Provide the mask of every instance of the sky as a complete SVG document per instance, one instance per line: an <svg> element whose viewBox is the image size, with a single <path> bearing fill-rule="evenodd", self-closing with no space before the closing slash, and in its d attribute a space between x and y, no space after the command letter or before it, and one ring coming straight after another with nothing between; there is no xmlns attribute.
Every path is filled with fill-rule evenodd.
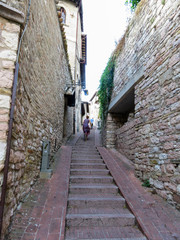
<svg viewBox="0 0 180 240"><path fill-rule="evenodd" d="M108 61L111 54L115 48L115 42L118 42L123 35L127 26L127 18L130 17L130 12L129 8L125 4L125 0L82 0L83 6L83 13L84 31L87 35L87 54L86 77L86 88L89 92L89 96L85 97L84 95L82 98L84 101L88 101L93 95L97 89L99 85L99 81Z"/></svg>

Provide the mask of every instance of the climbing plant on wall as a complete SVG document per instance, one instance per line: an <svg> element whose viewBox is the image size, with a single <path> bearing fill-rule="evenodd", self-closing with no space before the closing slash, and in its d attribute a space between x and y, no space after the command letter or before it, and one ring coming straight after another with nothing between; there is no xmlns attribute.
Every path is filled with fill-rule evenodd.
<svg viewBox="0 0 180 240"><path fill-rule="evenodd" d="M113 82L115 65L115 56L112 55L109 60L105 69L102 75L100 80L100 84L98 94L100 105L100 116L102 120L105 120L107 115L109 103L110 103L113 86Z"/></svg>
<svg viewBox="0 0 180 240"><path fill-rule="evenodd" d="M113 87L113 82L115 65L116 59L121 51L124 45L125 41L125 35L124 35L117 45L117 46L114 52L110 58L104 71L102 75L100 80L100 84L98 94L100 105L100 116L103 121L107 119L106 118L108 111L109 104L111 100L111 98ZM138 4L141 0L126 0L126 4L130 4L133 11L135 9Z"/></svg>
<svg viewBox="0 0 180 240"><path fill-rule="evenodd" d="M134 10L135 9L137 5L141 0L126 0L126 4L130 4L131 5L131 9Z"/></svg>

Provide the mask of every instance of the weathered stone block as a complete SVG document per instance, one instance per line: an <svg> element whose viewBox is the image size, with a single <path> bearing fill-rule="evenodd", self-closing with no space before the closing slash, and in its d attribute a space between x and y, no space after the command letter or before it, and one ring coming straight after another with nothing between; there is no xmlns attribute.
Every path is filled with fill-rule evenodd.
<svg viewBox="0 0 180 240"><path fill-rule="evenodd" d="M173 174L176 170L173 164L167 164L166 169L167 173L172 173Z"/></svg>
<svg viewBox="0 0 180 240"><path fill-rule="evenodd" d="M167 182L168 183L164 183L164 185L165 189L169 190L173 192L176 192L177 188L175 187L177 186L171 183Z"/></svg>
<svg viewBox="0 0 180 240"><path fill-rule="evenodd" d="M176 203L180 204L180 195L174 194L173 195L173 199ZM180 205L178 208L180 209Z"/></svg>
<svg viewBox="0 0 180 240"><path fill-rule="evenodd" d="M0 173L4 168L4 164L0 164Z"/></svg>
<svg viewBox="0 0 180 240"><path fill-rule="evenodd" d="M161 182L157 180L155 180L154 179L153 184L157 189L164 189L164 184Z"/></svg>
<svg viewBox="0 0 180 240"><path fill-rule="evenodd" d="M180 184L178 185L177 186L177 192L180 196Z"/></svg>
<svg viewBox="0 0 180 240"><path fill-rule="evenodd" d="M161 85L165 83L164 82L172 78L172 74L173 74L172 68L170 68L159 77L159 81Z"/></svg>
<svg viewBox="0 0 180 240"><path fill-rule="evenodd" d="M179 131L180 129L180 124L177 124L175 128L177 128L175 129Z"/></svg>
<svg viewBox="0 0 180 240"><path fill-rule="evenodd" d="M174 143L170 142L166 142L164 145L164 149L167 150L169 150L175 148Z"/></svg>
<svg viewBox="0 0 180 240"><path fill-rule="evenodd" d="M20 34L16 33L8 32L5 30L4 29L1 33L2 38L5 45L6 46L10 48L11 49L16 51L17 50L18 42L18 35Z"/></svg>
<svg viewBox="0 0 180 240"><path fill-rule="evenodd" d="M0 164L4 164L6 149L6 145L7 147L6 141L0 141L0 150L1 148L0 155Z"/></svg>
<svg viewBox="0 0 180 240"><path fill-rule="evenodd" d="M0 139L2 140L6 140L7 138L7 132L5 131L0 131Z"/></svg>
<svg viewBox="0 0 180 240"><path fill-rule="evenodd" d="M169 62L169 66L170 68L178 62L180 61L179 53L178 53L174 55L173 55L170 60Z"/></svg>
<svg viewBox="0 0 180 240"><path fill-rule="evenodd" d="M3 60L2 63L2 67L5 69L14 69L15 67L14 61L9 61Z"/></svg>
<svg viewBox="0 0 180 240"><path fill-rule="evenodd" d="M159 154L159 159L162 160L166 160L168 156L167 155L166 153L163 153Z"/></svg>
<svg viewBox="0 0 180 240"><path fill-rule="evenodd" d="M15 52L11 50L0 50L0 58L6 60L14 61L15 63L16 59L16 52Z"/></svg>
<svg viewBox="0 0 180 240"><path fill-rule="evenodd" d="M6 22L5 26L4 27L5 30L11 33L18 33L19 35L20 30L20 26L21 25L10 22Z"/></svg>

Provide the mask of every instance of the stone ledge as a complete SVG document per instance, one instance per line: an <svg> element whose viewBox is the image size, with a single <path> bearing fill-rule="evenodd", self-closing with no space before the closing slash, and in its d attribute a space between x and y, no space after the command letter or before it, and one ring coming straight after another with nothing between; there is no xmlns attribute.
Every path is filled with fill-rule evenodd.
<svg viewBox="0 0 180 240"><path fill-rule="evenodd" d="M17 22L15 23L23 24L24 22L24 14L16 9L9 6L8 5L1 2L0 3L0 16L12 21Z"/></svg>
<svg viewBox="0 0 180 240"><path fill-rule="evenodd" d="M134 100L134 86L140 81L141 81L144 76L144 67L142 66L131 78L126 84L120 91L117 95L117 96L112 99L109 106L108 112L115 113L121 113L126 112L132 108Z"/></svg>

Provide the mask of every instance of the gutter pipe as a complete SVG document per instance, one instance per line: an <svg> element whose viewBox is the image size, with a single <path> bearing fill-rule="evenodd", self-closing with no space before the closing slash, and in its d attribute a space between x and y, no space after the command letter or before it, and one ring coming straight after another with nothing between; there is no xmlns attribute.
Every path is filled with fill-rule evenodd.
<svg viewBox="0 0 180 240"><path fill-rule="evenodd" d="M76 38L75 53L75 60L74 75L74 82L76 79L76 60L77 56L78 44L77 45L78 37L78 26L79 28L78 23L79 19L78 15L80 11L81 6L82 8L82 4L81 1L83 0L80 0L79 3L77 14L77 18L76 31Z"/></svg>
<svg viewBox="0 0 180 240"><path fill-rule="evenodd" d="M7 186L8 173L10 154L11 144L12 136L12 132L14 115L14 111L16 95L17 86L18 78L19 63L18 63L20 51L20 49L23 37L27 28L28 23L29 19L30 13L31 0L29 0L28 7L27 15L26 20L26 24L20 39L18 49L16 62L15 67L14 79L13 84L12 96L10 112L9 129L7 139L7 147L4 165L4 172L2 188L1 192L0 211L0 239L2 239L2 235L3 217L4 211L5 201Z"/></svg>

